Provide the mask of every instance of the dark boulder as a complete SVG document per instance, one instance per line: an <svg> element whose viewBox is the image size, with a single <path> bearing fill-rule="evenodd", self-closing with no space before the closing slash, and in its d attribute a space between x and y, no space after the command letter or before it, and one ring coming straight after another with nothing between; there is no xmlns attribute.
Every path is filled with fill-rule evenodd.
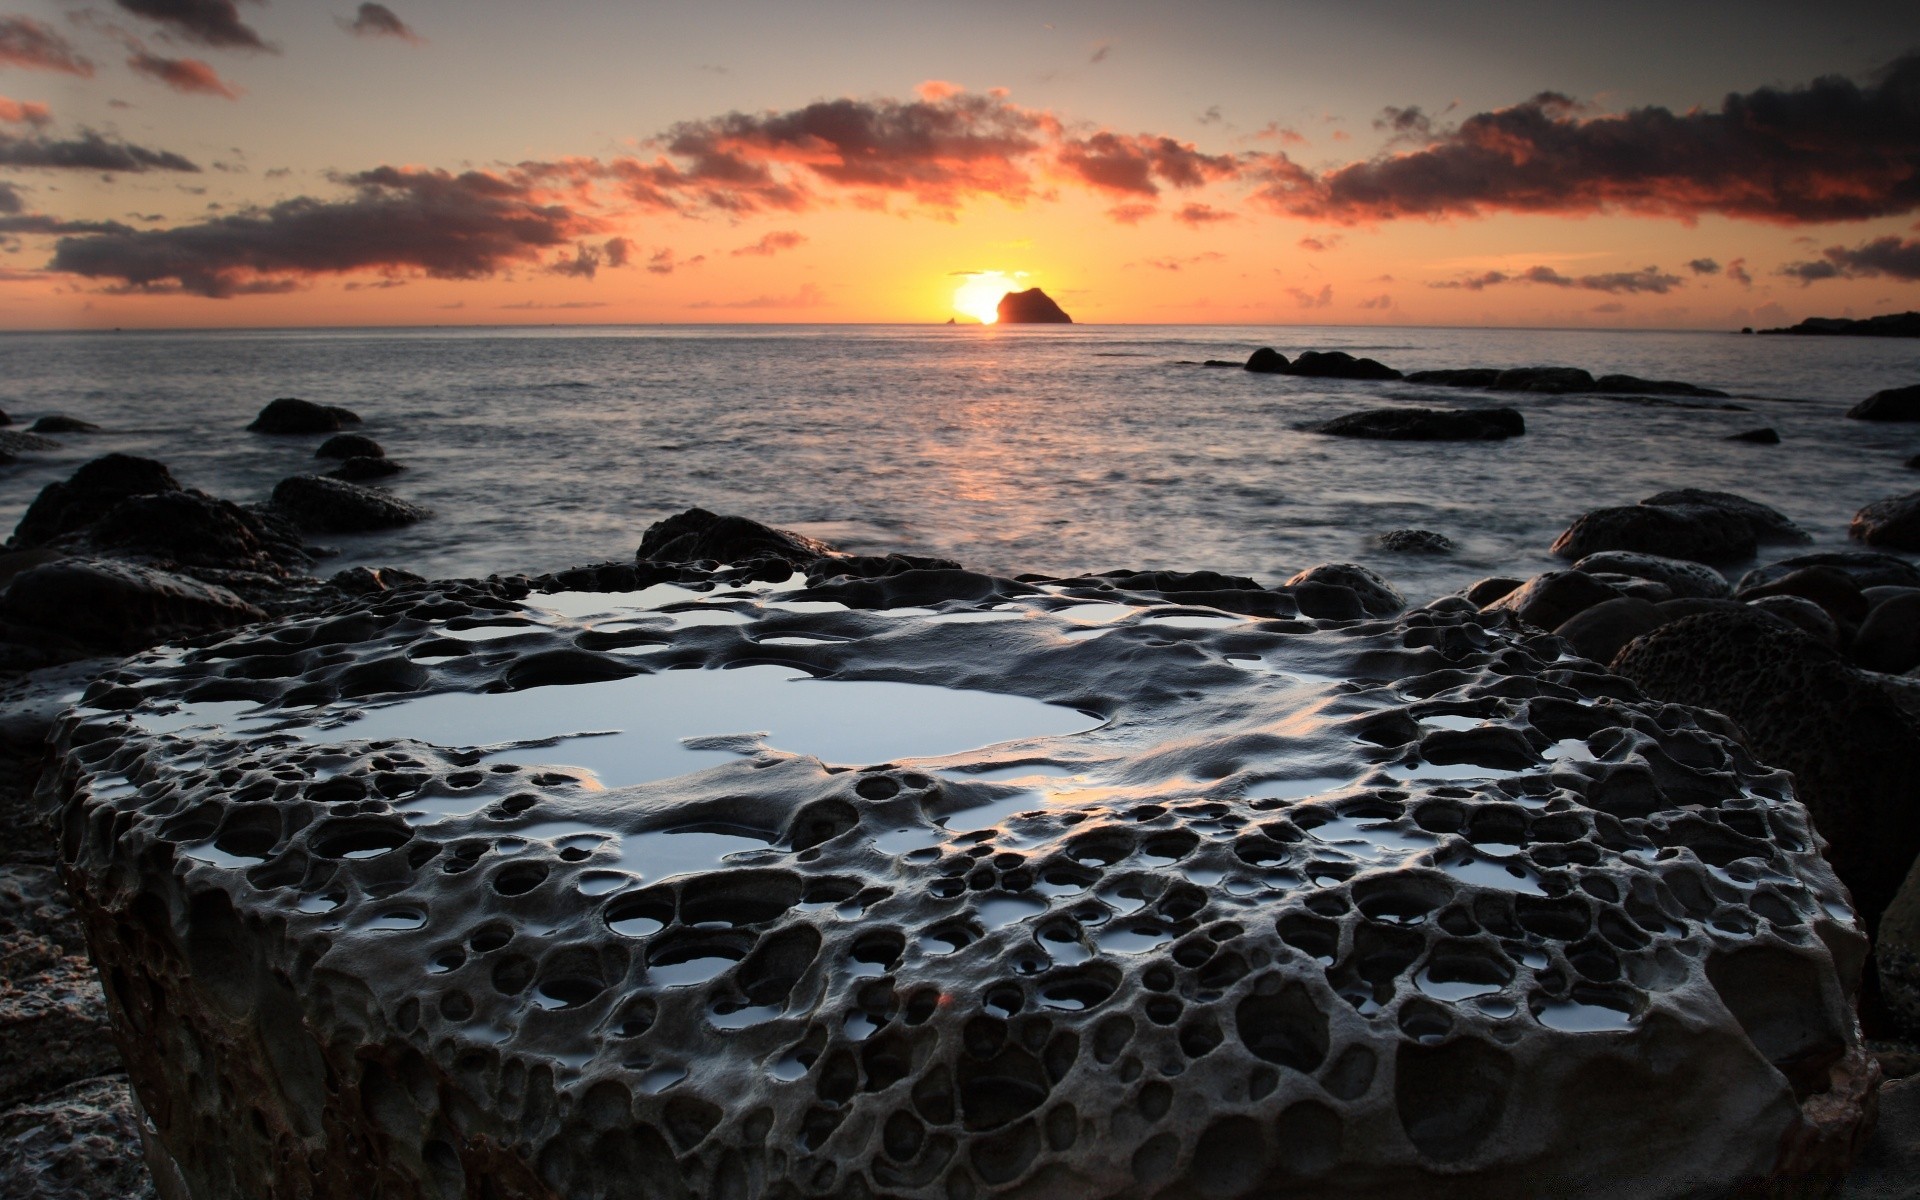
<svg viewBox="0 0 1920 1200"><path fill-rule="evenodd" d="M1813 538L1783 514L1769 506L1732 493L1692 488L1666 490L1639 502L1644 505L1679 508L1712 508L1735 514L1748 524L1757 543L1793 544L1810 542Z"/></svg>
<svg viewBox="0 0 1920 1200"><path fill-rule="evenodd" d="M1055 301L1039 288L1003 294L997 306L998 322L1005 324L1043 323L1052 324L1070 324L1073 320Z"/></svg>
<svg viewBox="0 0 1920 1200"><path fill-rule="evenodd" d="M1410 383L1452 387L1491 389L1501 372L1498 368L1463 368L1416 371L1403 376L1404 381Z"/></svg>
<svg viewBox="0 0 1920 1200"><path fill-rule="evenodd" d="M1778 445L1781 441L1778 431L1770 427L1762 427L1747 430L1727 436L1724 440L1760 445Z"/></svg>
<svg viewBox="0 0 1920 1200"><path fill-rule="evenodd" d="M271 434L306 434L338 432L348 426L361 424L361 418L345 408L319 404L297 398L282 398L271 401L246 428L250 431Z"/></svg>
<svg viewBox="0 0 1920 1200"><path fill-rule="evenodd" d="M1828 856L1871 931L1920 851L1920 807L1913 800L1914 763L1920 760L1920 728L1881 687L1815 640L1762 613L1713 612L1674 621L1628 644L1610 665L1656 699L1715 710L1736 721L1756 759L1794 774L1797 792L1829 846Z"/></svg>
<svg viewBox="0 0 1920 1200"><path fill-rule="evenodd" d="M88 529L86 539L89 547L162 560L174 565L247 570L277 575L311 560L302 549L297 531L273 516L193 490L141 494L121 500Z"/></svg>
<svg viewBox="0 0 1920 1200"><path fill-rule="evenodd" d="M1624 551L1706 563L1739 561L1753 556L1756 544L1749 522L1723 509L1706 507L1668 507L1643 505L1605 507L1582 514L1552 543L1551 554L1578 561L1604 551Z"/></svg>
<svg viewBox="0 0 1920 1200"><path fill-rule="evenodd" d="M346 533L370 531L407 525L431 515L428 511L403 500L383 490L316 476L296 476L281 480L272 493L269 507L298 527L310 532Z"/></svg>
<svg viewBox="0 0 1920 1200"><path fill-rule="evenodd" d="M165 465L155 460L115 453L85 463L67 479L46 485L25 512L7 545L16 549L45 545L64 534L83 530L121 501L131 496L180 490L180 486Z"/></svg>
<svg viewBox="0 0 1920 1200"><path fill-rule="evenodd" d="M1701 563L1627 551L1604 551L1588 555L1575 562L1574 569L1591 574L1608 573L1629 576L1664 584L1674 597L1725 597L1731 594L1731 584L1717 571Z"/></svg>
<svg viewBox="0 0 1920 1200"><path fill-rule="evenodd" d="M1358 609L1352 616L1390 617L1405 608L1406 600L1393 586L1373 571L1355 564L1334 563L1318 565L1296 574L1284 586L1293 593L1302 614L1308 616L1325 616L1331 619L1347 619L1347 602L1336 593L1349 593Z"/></svg>
<svg viewBox="0 0 1920 1200"><path fill-rule="evenodd" d="M372 568L361 566L337 572L327 580L329 586L351 595L363 595L374 594L425 583L426 579L419 574L399 568L390 567Z"/></svg>
<svg viewBox="0 0 1920 1200"><path fill-rule="evenodd" d="M1920 469L1920 455L1914 455L1906 460L1904 465L1909 469Z"/></svg>
<svg viewBox="0 0 1920 1200"><path fill-rule="evenodd" d="M1507 369L1499 372L1490 386L1491 390L1555 394L1592 392L1595 388L1596 381L1590 373L1582 369L1563 367L1524 367Z"/></svg>
<svg viewBox="0 0 1920 1200"><path fill-rule="evenodd" d="M1863 590L1881 586L1904 587L1920 587L1920 568L1905 559L1872 551L1837 551L1799 555L1747 571L1738 582L1737 590L1747 591L1764 585L1805 567L1834 567L1847 573Z"/></svg>
<svg viewBox="0 0 1920 1200"><path fill-rule="evenodd" d="M20 453L33 453L59 448L59 443L50 438L28 432L0 428L0 462L13 462Z"/></svg>
<svg viewBox="0 0 1920 1200"><path fill-rule="evenodd" d="M1850 419L1891 422L1920 422L1920 384L1884 390L1875 393L1849 409L1845 415Z"/></svg>
<svg viewBox="0 0 1920 1200"><path fill-rule="evenodd" d="M1579 612L1554 629L1554 633L1567 641L1580 656L1602 664L1608 663L1630 641L1657 628L1671 619L1653 603L1639 597L1621 596L1594 605Z"/></svg>
<svg viewBox="0 0 1920 1200"><path fill-rule="evenodd" d="M40 417L29 428L29 432L43 435L67 433L90 433L99 431L101 427L96 424L68 416L55 414Z"/></svg>
<svg viewBox="0 0 1920 1200"><path fill-rule="evenodd" d="M1483 607L1483 611L1506 611L1544 631L1556 630L1582 611L1622 596L1619 590L1580 571L1568 570L1545 572L1532 578L1517 588Z"/></svg>
<svg viewBox="0 0 1920 1200"><path fill-rule="evenodd" d="M638 561L743 563L764 559L778 559L798 566L835 554L830 547L814 539L766 525L741 516L715 514L704 509L692 508L651 525L645 532L636 554Z"/></svg>
<svg viewBox="0 0 1920 1200"><path fill-rule="evenodd" d="M356 456L346 459L326 474L333 478L356 481L390 477L405 470L402 464L383 457Z"/></svg>
<svg viewBox="0 0 1920 1200"><path fill-rule="evenodd" d="M1866 669L1892 674L1902 674L1920 667L1920 590L1908 590L1874 605L1861 623L1852 646L1852 660Z"/></svg>
<svg viewBox="0 0 1920 1200"><path fill-rule="evenodd" d="M1263 347L1252 352L1244 365L1245 370L1257 373L1286 373L1289 366L1288 359L1271 348Z"/></svg>
<svg viewBox="0 0 1920 1200"><path fill-rule="evenodd" d="M13 418L7 414L4 410L0 410L0 427L10 426L14 423Z"/></svg>
<svg viewBox="0 0 1920 1200"><path fill-rule="evenodd" d="M1396 529L1380 534L1378 540L1383 549L1396 553L1442 555L1451 553L1454 547L1450 539L1434 531L1418 529Z"/></svg>
<svg viewBox="0 0 1920 1200"><path fill-rule="evenodd" d="M1657 396L1673 396L1707 398L1728 398L1727 392L1678 381L1644 379L1626 374L1609 374L1595 380L1591 390L1598 393Z"/></svg>
<svg viewBox="0 0 1920 1200"><path fill-rule="evenodd" d="M1621 595L1642 599L1652 603L1659 603L1673 598L1674 594L1670 588L1663 583L1625 574L1608 572L1584 572L1618 591Z"/></svg>
<svg viewBox="0 0 1920 1200"><path fill-rule="evenodd" d="M1750 608L1774 617L1800 630L1824 646L1836 650L1842 647L1842 634L1839 626L1830 614L1814 601L1797 595L1770 595L1746 602Z"/></svg>
<svg viewBox="0 0 1920 1200"><path fill-rule="evenodd" d="M1418 408L1398 408L1376 409L1347 414L1308 427L1310 431L1334 436L1389 440L1446 441L1503 440L1526 433L1524 419L1515 409L1504 408L1444 410Z"/></svg>
<svg viewBox="0 0 1920 1200"><path fill-rule="evenodd" d="M263 612L226 589L130 562L73 558L36 566L15 576L0 599L0 618L16 623L41 627L82 642L127 653L173 638L233 627L265 618Z"/></svg>
<svg viewBox="0 0 1920 1200"><path fill-rule="evenodd" d="M1737 599L1752 601L1772 596L1796 596L1812 601L1838 621L1856 625L1865 618L1870 606L1859 584L1846 571L1830 566L1811 566L1797 569L1781 577L1739 590Z"/></svg>
<svg viewBox="0 0 1920 1200"><path fill-rule="evenodd" d="M1855 514L1849 527L1849 536L1868 545L1911 551L1920 551L1920 492L1913 492L1905 495L1878 500L1863 507Z"/></svg>
<svg viewBox="0 0 1920 1200"><path fill-rule="evenodd" d="M1298 376L1379 381L1401 379L1401 373L1370 358L1359 358L1342 351L1307 351L1298 355L1285 369L1287 374Z"/></svg>
<svg viewBox="0 0 1920 1200"><path fill-rule="evenodd" d="M314 457L321 459L349 459L357 457L385 458L385 451L375 440L362 434L342 433L329 437L316 449Z"/></svg>
<svg viewBox="0 0 1920 1200"><path fill-rule="evenodd" d="M1505 596L1510 594L1522 585L1522 580L1506 577L1484 577L1471 584L1460 593L1466 600L1477 608L1484 608Z"/></svg>

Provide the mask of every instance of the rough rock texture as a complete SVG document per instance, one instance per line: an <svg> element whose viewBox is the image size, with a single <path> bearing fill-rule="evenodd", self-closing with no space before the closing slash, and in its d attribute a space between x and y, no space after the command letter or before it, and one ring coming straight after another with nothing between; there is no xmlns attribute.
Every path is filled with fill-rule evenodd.
<svg viewBox="0 0 1920 1200"><path fill-rule="evenodd" d="M1022 291L1010 292L1002 296L997 306L998 322L1005 324L1043 323L1054 324L1071 324L1073 319L1039 287Z"/></svg>
<svg viewBox="0 0 1920 1200"><path fill-rule="evenodd" d="M1588 555L1575 562L1574 569L1591 574L1607 573L1630 576L1664 584L1675 597L1727 597L1733 588L1721 573L1701 563L1627 551L1604 551Z"/></svg>
<svg viewBox="0 0 1920 1200"><path fill-rule="evenodd" d="M1900 557L1872 551L1835 551L1795 556L1747 571L1738 581L1735 590L1749 590L1777 580L1795 571L1809 567L1835 567L1849 574L1862 589L1881 586L1920 587L1920 566Z"/></svg>
<svg viewBox="0 0 1920 1200"><path fill-rule="evenodd" d="M429 511L382 490L318 476L295 476L283 480L274 487L270 503L273 509L287 520L307 531L329 533L361 532L403 526L431 516Z"/></svg>
<svg viewBox="0 0 1920 1200"><path fill-rule="evenodd" d="M1793 544L1810 542L1813 538L1783 514L1772 507L1732 493L1691 488L1664 491L1639 501L1643 505L1684 509L1707 508L1729 513L1746 522L1756 542L1762 544Z"/></svg>
<svg viewBox="0 0 1920 1200"><path fill-rule="evenodd" d="M1676 620L1630 643L1613 661L1612 668L1658 699L1710 708L1734 720L1757 758L1793 773L1799 795L1828 845L1828 855L1871 929L1920 853L1920 807L1913 802L1914 763L1920 760L1920 727L1880 688L1828 648L1778 620L1759 613L1718 612Z"/></svg>
<svg viewBox="0 0 1920 1200"><path fill-rule="evenodd" d="M1382 548L1395 553L1441 555L1450 554L1454 548L1453 542L1443 534L1428 530L1408 528L1388 531L1379 535L1378 540Z"/></svg>
<svg viewBox="0 0 1920 1200"><path fill-rule="evenodd" d="M330 477L355 482L364 480L390 477L405 471L404 465L384 457L372 457L359 456L346 459L326 474Z"/></svg>
<svg viewBox="0 0 1920 1200"><path fill-rule="evenodd" d="M271 401L246 428L250 431L272 434L306 434L339 432L349 426L362 424L357 414L341 407L319 404L301 399L282 398Z"/></svg>
<svg viewBox="0 0 1920 1200"><path fill-rule="evenodd" d="M1316 595L1319 589L1349 592L1360 607L1357 615L1380 617L1396 614L1406 607L1405 597L1388 582L1372 570L1356 564L1336 563L1319 565L1298 573L1287 581L1286 588L1292 592L1303 613L1310 616L1337 617L1334 613L1316 613L1307 597ZM1344 600L1334 600L1336 606L1345 607Z"/></svg>
<svg viewBox="0 0 1920 1200"><path fill-rule="evenodd" d="M1707 563L1741 561L1755 554L1756 544L1750 523L1743 516L1719 507L1670 507L1643 504L1595 509L1579 515L1549 548L1553 555L1579 561L1602 551L1623 551Z"/></svg>
<svg viewBox="0 0 1920 1200"><path fill-rule="evenodd" d="M1620 590L1581 570L1544 572L1488 604L1488 610L1510 612L1534 627L1547 631L1557 629L1583 610L1622 596Z"/></svg>
<svg viewBox="0 0 1920 1200"><path fill-rule="evenodd" d="M22 549L45 545L64 534L79 531L92 524L118 503L133 496L182 490L164 463L115 452L82 465L66 480L47 484L24 513L7 544L9 548Z"/></svg>
<svg viewBox="0 0 1920 1200"><path fill-rule="evenodd" d="M1854 516L1849 527L1849 536L1868 545L1920 552L1920 490L1903 495L1875 501L1861 508Z"/></svg>
<svg viewBox="0 0 1920 1200"><path fill-rule="evenodd" d="M1758 598L1746 602L1752 609L1776 617L1805 633L1823 646L1836 650L1841 648L1843 639L1840 629L1833 617L1814 601L1795 595L1773 595Z"/></svg>
<svg viewBox="0 0 1920 1200"><path fill-rule="evenodd" d="M140 1154L141 1122L123 1076L88 1079L31 1102L0 1110L0 1194L15 1200L154 1200L156 1193ZM177 1195L163 1200L191 1200Z"/></svg>
<svg viewBox="0 0 1920 1200"><path fill-rule="evenodd" d="M825 543L738 516L716 514L695 507L653 524L644 533L636 554L639 561L738 563L772 559L800 565L834 553Z"/></svg>
<svg viewBox="0 0 1920 1200"><path fill-rule="evenodd" d="M1913 1076L1883 1085L1877 1097L1878 1116L1874 1134L1863 1150L1857 1168L1837 1194L1837 1200L1913 1200L1920 1175L1920 1076Z"/></svg>
<svg viewBox="0 0 1920 1200"><path fill-rule="evenodd" d="M87 644L133 651L163 640L230 628L263 619L266 613L225 588L129 562L72 558L35 566L14 577L0 597L0 620L58 630Z"/></svg>
<svg viewBox="0 0 1920 1200"><path fill-rule="evenodd" d="M1905 422L1920 421L1920 384L1885 390L1875 393L1848 410L1846 417L1860 420Z"/></svg>
<svg viewBox="0 0 1920 1200"><path fill-rule="evenodd" d="M1510 408L1446 410L1396 407L1370 410L1347 414L1310 426L1311 431L1336 436L1390 440L1505 440L1525 433L1524 419L1518 411Z"/></svg>
<svg viewBox="0 0 1920 1200"><path fill-rule="evenodd" d="M1920 860L1918 858L1880 920L1874 950L1882 997L1899 1028L1909 1037L1920 1038Z"/></svg>
<svg viewBox="0 0 1920 1200"><path fill-rule="evenodd" d="M1832 1177L1850 1155L1873 1079L1848 1003L1866 949L1785 774L1758 767L1712 715L1641 701L1616 680L1457 601L1369 623L1247 620L1113 587L950 578L962 595L929 614L832 605L930 570L809 588L688 572L637 595L514 595L505 585L410 588L189 651L145 656L100 681L56 733L59 769L42 785L138 1092L196 1197L482 1195L502 1199L617 1196L1711 1196ZM571 763L605 739L446 745L502 703L531 716L577 704L588 728L726 733L733 713L689 726L679 705L633 711L579 689L690 686L777 664L843 681L941 682L1089 710L1098 728L925 758L822 762L756 733L700 740L704 771L600 792ZM831 713L848 682L804 682Z"/></svg>
<svg viewBox="0 0 1920 1200"><path fill-rule="evenodd" d="M315 458L344 460L360 457L385 459L385 450L373 439L362 434L340 433L326 439L315 451Z"/></svg>

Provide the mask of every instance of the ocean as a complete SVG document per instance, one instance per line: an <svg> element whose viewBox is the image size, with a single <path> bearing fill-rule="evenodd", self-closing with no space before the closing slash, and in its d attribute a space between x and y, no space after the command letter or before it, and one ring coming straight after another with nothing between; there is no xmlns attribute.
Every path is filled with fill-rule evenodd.
<svg viewBox="0 0 1920 1200"><path fill-rule="evenodd" d="M185 485L244 502L264 500L280 478L325 467L310 456L320 438L252 435L243 428L267 401L284 395L348 407L406 471L386 484L437 515L408 529L326 540L335 552L315 572L391 563L436 577L541 571L630 556L649 523L695 504L803 531L848 551L935 554L998 573L1208 568L1276 584L1316 562L1347 561L1370 565L1418 601L1490 574L1526 575L1555 565L1546 549L1577 513L1683 485L1733 491L1780 508L1815 536L1814 550L1846 548L1848 519L1865 502L1919 488L1920 428L1843 420L1845 409L1876 390L1920 382L1920 343L1897 340L1742 336L1724 333L1311 327L1072 326L1068 327L736 326L475 328L0 334L0 405L17 423L56 412L99 423L101 433L59 435L63 448L0 468L0 520L10 529L41 487L109 450L162 459ZM1476 366L1567 365L1722 388L1749 412L1670 407L1595 396L1516 396L1402 384L1300 379L1189 365L1208 358L1240 360L1263 344L1283 353L1337 348L1406 370ZM1528 433L1500 443L1394 443L1325 437L1299 427L1349 411L1392 404L1520 407ZM1436 530L1456 545L1446 557L1389 553L1376 537L1400 527ZM1780 432L1777 447L1729 442L1727 436L1764 425Z"/></svg>

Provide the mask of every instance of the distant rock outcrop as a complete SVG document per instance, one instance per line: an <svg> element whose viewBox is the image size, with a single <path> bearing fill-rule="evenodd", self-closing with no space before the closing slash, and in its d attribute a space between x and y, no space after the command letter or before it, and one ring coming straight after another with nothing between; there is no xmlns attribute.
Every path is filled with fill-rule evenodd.
<svg viewBox="0 0 1920 1200"><path fill-rule="evenodd" d="M1886 314L1864 319L1815 317L1806 319L1794 326L1759 330L1759 334L1778 335L1814 335L1892 337L1920 337L1920 311L1909 311L1904 313Z"/></svg>
<svg viewBox="0 0 1920 1200"><path fill-rule="evenodd" d="M1056 302L1038 287L1024 291L1010 292L1002 296L997 308L998 322L1006 324L1025 323L1046 323L1071 324L1073 320Z"/></svg>

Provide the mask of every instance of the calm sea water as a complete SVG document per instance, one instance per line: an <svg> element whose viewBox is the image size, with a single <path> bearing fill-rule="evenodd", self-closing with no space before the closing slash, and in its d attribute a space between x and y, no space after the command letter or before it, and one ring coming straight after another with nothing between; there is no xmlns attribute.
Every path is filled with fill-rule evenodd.
<svg viewBox="0 0 1920 1200"><path fill-rule="evenodd" d="M456 329L0 335L0 405L19 422L56 411L102 424L99 435L62 435L63 449L0 469L0 519L9 528L43 485L109 449L161 458L185 484L242 501L264 499L279 478L314 469L313 438L270 438L242 431L266 400L289 395L351 408L406 471L389 486L438 515L407 530L333 540L339 556L319 569L395 563L436 576L543 570L630 555L648 523L693 504L803 530L848 550L928 552L999 572L1208 567L1275 583L1319 561L1364 561L1419 598L1489 575L1546 569L1550 542L1579 511L1685 485L1736 491L1784 509L1826 548L1844 548L1847 520L1864 502L1920 487L1903 460L1920 451L1920 428L1843 421L1844 409L1875 390L1920 382L1920 344L1903 341L1638 332L1098 326L1028 328L798 327ZM1595 397L1516 398L1408 385L1302 380L1180 365L1180 360L1239 359L1257 347L1343 349L1404 369L1555 364L1694 382L1732 392L1750 413L1656 408ZM1506 443L1382 443L1309 435L1298 425L1382 403L1518 404L1530 432ZM1439 531L1457 543L1449 558L1394 556L1373 543L1379 532L1409 526ZM1726 442L1727 435L1765 424L1780 431L1779 447Z"/></svg>

